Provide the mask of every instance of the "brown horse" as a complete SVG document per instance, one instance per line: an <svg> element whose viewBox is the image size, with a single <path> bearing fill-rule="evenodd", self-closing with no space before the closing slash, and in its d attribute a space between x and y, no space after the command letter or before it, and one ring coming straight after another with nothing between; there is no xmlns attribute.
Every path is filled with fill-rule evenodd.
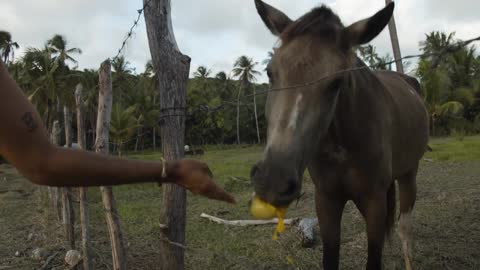
<svg viewBox="0 0 480 270"><path fill-rule="evenodd" d="M400 192L400 235L407 269L411 266L408 244L411 222L410 218L416 196L416 177L419 161L427 148L428 134L428 119L426 110L419 92L419 85L416 79L394 72L370 70L354 53L355 46L369 42L379 34L389 22L394 10L393 3L369 18L345 27L337 16L326 6L316 8L294 21L280 11L259 0L255 0L258 13L271 32L280 38L280 46L275 49L268 71L272 89L291 88L283 91L270 91L267 102L268 135L264 158L253 167L251 174L256 193L261 198L277 206L286 206L300 196L304 171L307 167L316 187L316 207L323 245L323 265L325 269L339 269L340 228L342 213L347 201L352 200L366 220L368 243L368 258L367 269L381 269L384 241L391 231L395 220L395 180L398 181Z"/></svg>

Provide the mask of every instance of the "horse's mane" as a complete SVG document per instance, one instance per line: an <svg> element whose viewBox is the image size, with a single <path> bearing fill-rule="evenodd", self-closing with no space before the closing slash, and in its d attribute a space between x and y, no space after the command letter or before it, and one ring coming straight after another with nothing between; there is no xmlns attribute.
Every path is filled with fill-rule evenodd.
<svg viewBox="0 0 480 270"><path fill-rule="evenodd" d="M344 26L339 18L331 9L324 5L313 9L297 20L288 27L282 34L282 40L287 41L291 40L296 37L302 35L310 34L326 36L330 36L334 37L338 31L338 30Z"/></svg>

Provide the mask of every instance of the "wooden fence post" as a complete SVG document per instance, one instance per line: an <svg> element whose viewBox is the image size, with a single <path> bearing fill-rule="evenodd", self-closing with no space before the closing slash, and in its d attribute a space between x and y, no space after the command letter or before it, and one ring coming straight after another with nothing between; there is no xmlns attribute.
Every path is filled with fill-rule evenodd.
<svg viewBox="0 0 480 270"><path fill-rule="evenodd" d="M167 160L176 160L184 157L184 148L186 101L186 85L188 78L190 66L190 58L180 52L174 36L171 18L171 0L144 0L145 8L145 18L150 50L158 81L158 89L160 93L160 109L161 113L160 126L162 153ZM171 244L170 241L185 244L186 196L185 190L175 185L163 185L163 200L160 219L162 225L160 246L161 250L161 259L159 269L172 269L179 270L184 269L184 250L180 247Z"/></svg>
<svg viewBox="0 0 480 270"><path fill-rule="evenodd" d="M109 131L112 107L112 90L111 67L111 63L109 59L102 63L99 72L99 94L98 107L97 124L95 149L97 153L108 154L109 150ZM117 211L114 195L111 187L107 187L100 187L106 215L106 219L110 238L112 251L113 269L116 270L126 270L126 256L123 241L122 231L121 231L119 215Z"/></svg>
<svg viewBox="0 0 480 270"><path fill-rule="evenodd" d="M49 187L55 215L57 217L58 221L62 221L62 212L60 207L61 205L61 200L60 202L61 196L60 195L61 188L55 187ZM55 120L53 123L51 135L51 140L52 144L59 146L60 144L60 139L61 133L60 124L58 120Z"/></svg>
<svg viewBox="0 0 480 270"><path fill-rule="evenodd" d="M89 219L89 213L87 195L87 188L81 187L79 189L79 200L80 218L80 222L82 238L81 244L83 256L82 258L83 266L83 270L88 270L92 269L91 248L90 236ZM76 109L77 117L77 141L80 149L86 150L86 137L85 126L84 113L83 98L82 94L83 88L82 84L77 84L75 92Z"/></svg>
<svg viewBox="0 0 480 270"><path fill-rule="evenodd" d="M75 249L74 221L75 221L74 215L74 211L72 201L72 189L67 187L61 188L62 198L62 224L64 227L65 236L68 243L71 249ZM66 106L64 106L64 120L65 140L66 144L64 145L68 148L71 148L72 144L72 131L71 114L70 109Z"/></svg>
<svg viewBox="0 0 480 270"><path fill-rule="evenodd" d="M394 17L394 15L392 15L392 17L389 23L389 29L392 46L394 57L396 61L395 61L397 71L404 74L404 70L403 63L400 59L402 58L401 53L399 42L396 25ZM385 1L387 5L391 3L393 1L391 0L385 0Z"/></svg>

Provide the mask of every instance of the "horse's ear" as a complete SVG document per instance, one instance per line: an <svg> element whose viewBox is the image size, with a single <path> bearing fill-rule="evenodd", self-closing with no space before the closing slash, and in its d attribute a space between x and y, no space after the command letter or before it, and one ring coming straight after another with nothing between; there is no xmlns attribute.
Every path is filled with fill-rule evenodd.
<svg viewBox="0 0 480 270"><path fill-rule="evenodd" d="M266 25L269 29L274 35L279 36L286 28L286 27L292 23L292 20L286 15L284 13L260 0L255 0L256 8L260 16Z"/></svg>
<svg viewBox="0 0 480 270"><path fill-rule="evenodd" d="M345 28L345 37L347 42L349 46L354 46L364 44L369 42L377 36L385 27L389 22L393 14L394 8L394 2L391 3L371 17L357 22Z"/></svg>

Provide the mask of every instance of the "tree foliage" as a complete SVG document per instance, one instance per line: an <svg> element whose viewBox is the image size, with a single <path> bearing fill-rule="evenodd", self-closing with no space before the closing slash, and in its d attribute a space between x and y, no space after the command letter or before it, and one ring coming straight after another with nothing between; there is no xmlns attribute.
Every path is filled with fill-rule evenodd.
<svg viewBox="0 0 480 270"><path fill-rule="evenodd" d="M143 73L137 73L123 56L119 57L112 63L114 100L111 133L114 149L120 151L150 148L157 141L162 118L169 114L186 116L186 143L190 145L215 144L234 144L240 137L240 143L257 143L258 137L265 138L266 123L264 114L266 95L252 95L268 89L269 84L257 84L256 80L274 55L270 52L267 59L263 61L261 66L250 57L240 56L232 65L232 70L221 71L215 74L206 66L199 66L192 74L187 86L187 107L161 112L159 106L158 83L151 60L147 62ZM98 71L93 69L78 70L78 62L75 57L82 52L79 48L70 47L65 36L55 35L40 48L27 48L23 56L14 60L12 51L19 47L7 31L0 31L0 53L2 58L8 60L8 69L32 103L36 106L48 128L62 115L62 109L64 105L74 111L73 93L76 85L80 82L84 88L84 98L88 145L92 148L95 138L98 92ZM431 119L432 134L438 135L448 134L455 131L480 132L480 59L475 46L466 47L438 58L434 56L456 42L454 33L433 32L426 35L425 40L420 43L420 50L429 55L419 59L414 75L420 80L424 99ZM368 45L357 48L358 56L375 69L391 69L391 65L384 65L393 59L388 55L380 56L372 45ZM257 136L256 120L258 124L259 136ZM258 116L255 117L255 102Z"/></svg>

